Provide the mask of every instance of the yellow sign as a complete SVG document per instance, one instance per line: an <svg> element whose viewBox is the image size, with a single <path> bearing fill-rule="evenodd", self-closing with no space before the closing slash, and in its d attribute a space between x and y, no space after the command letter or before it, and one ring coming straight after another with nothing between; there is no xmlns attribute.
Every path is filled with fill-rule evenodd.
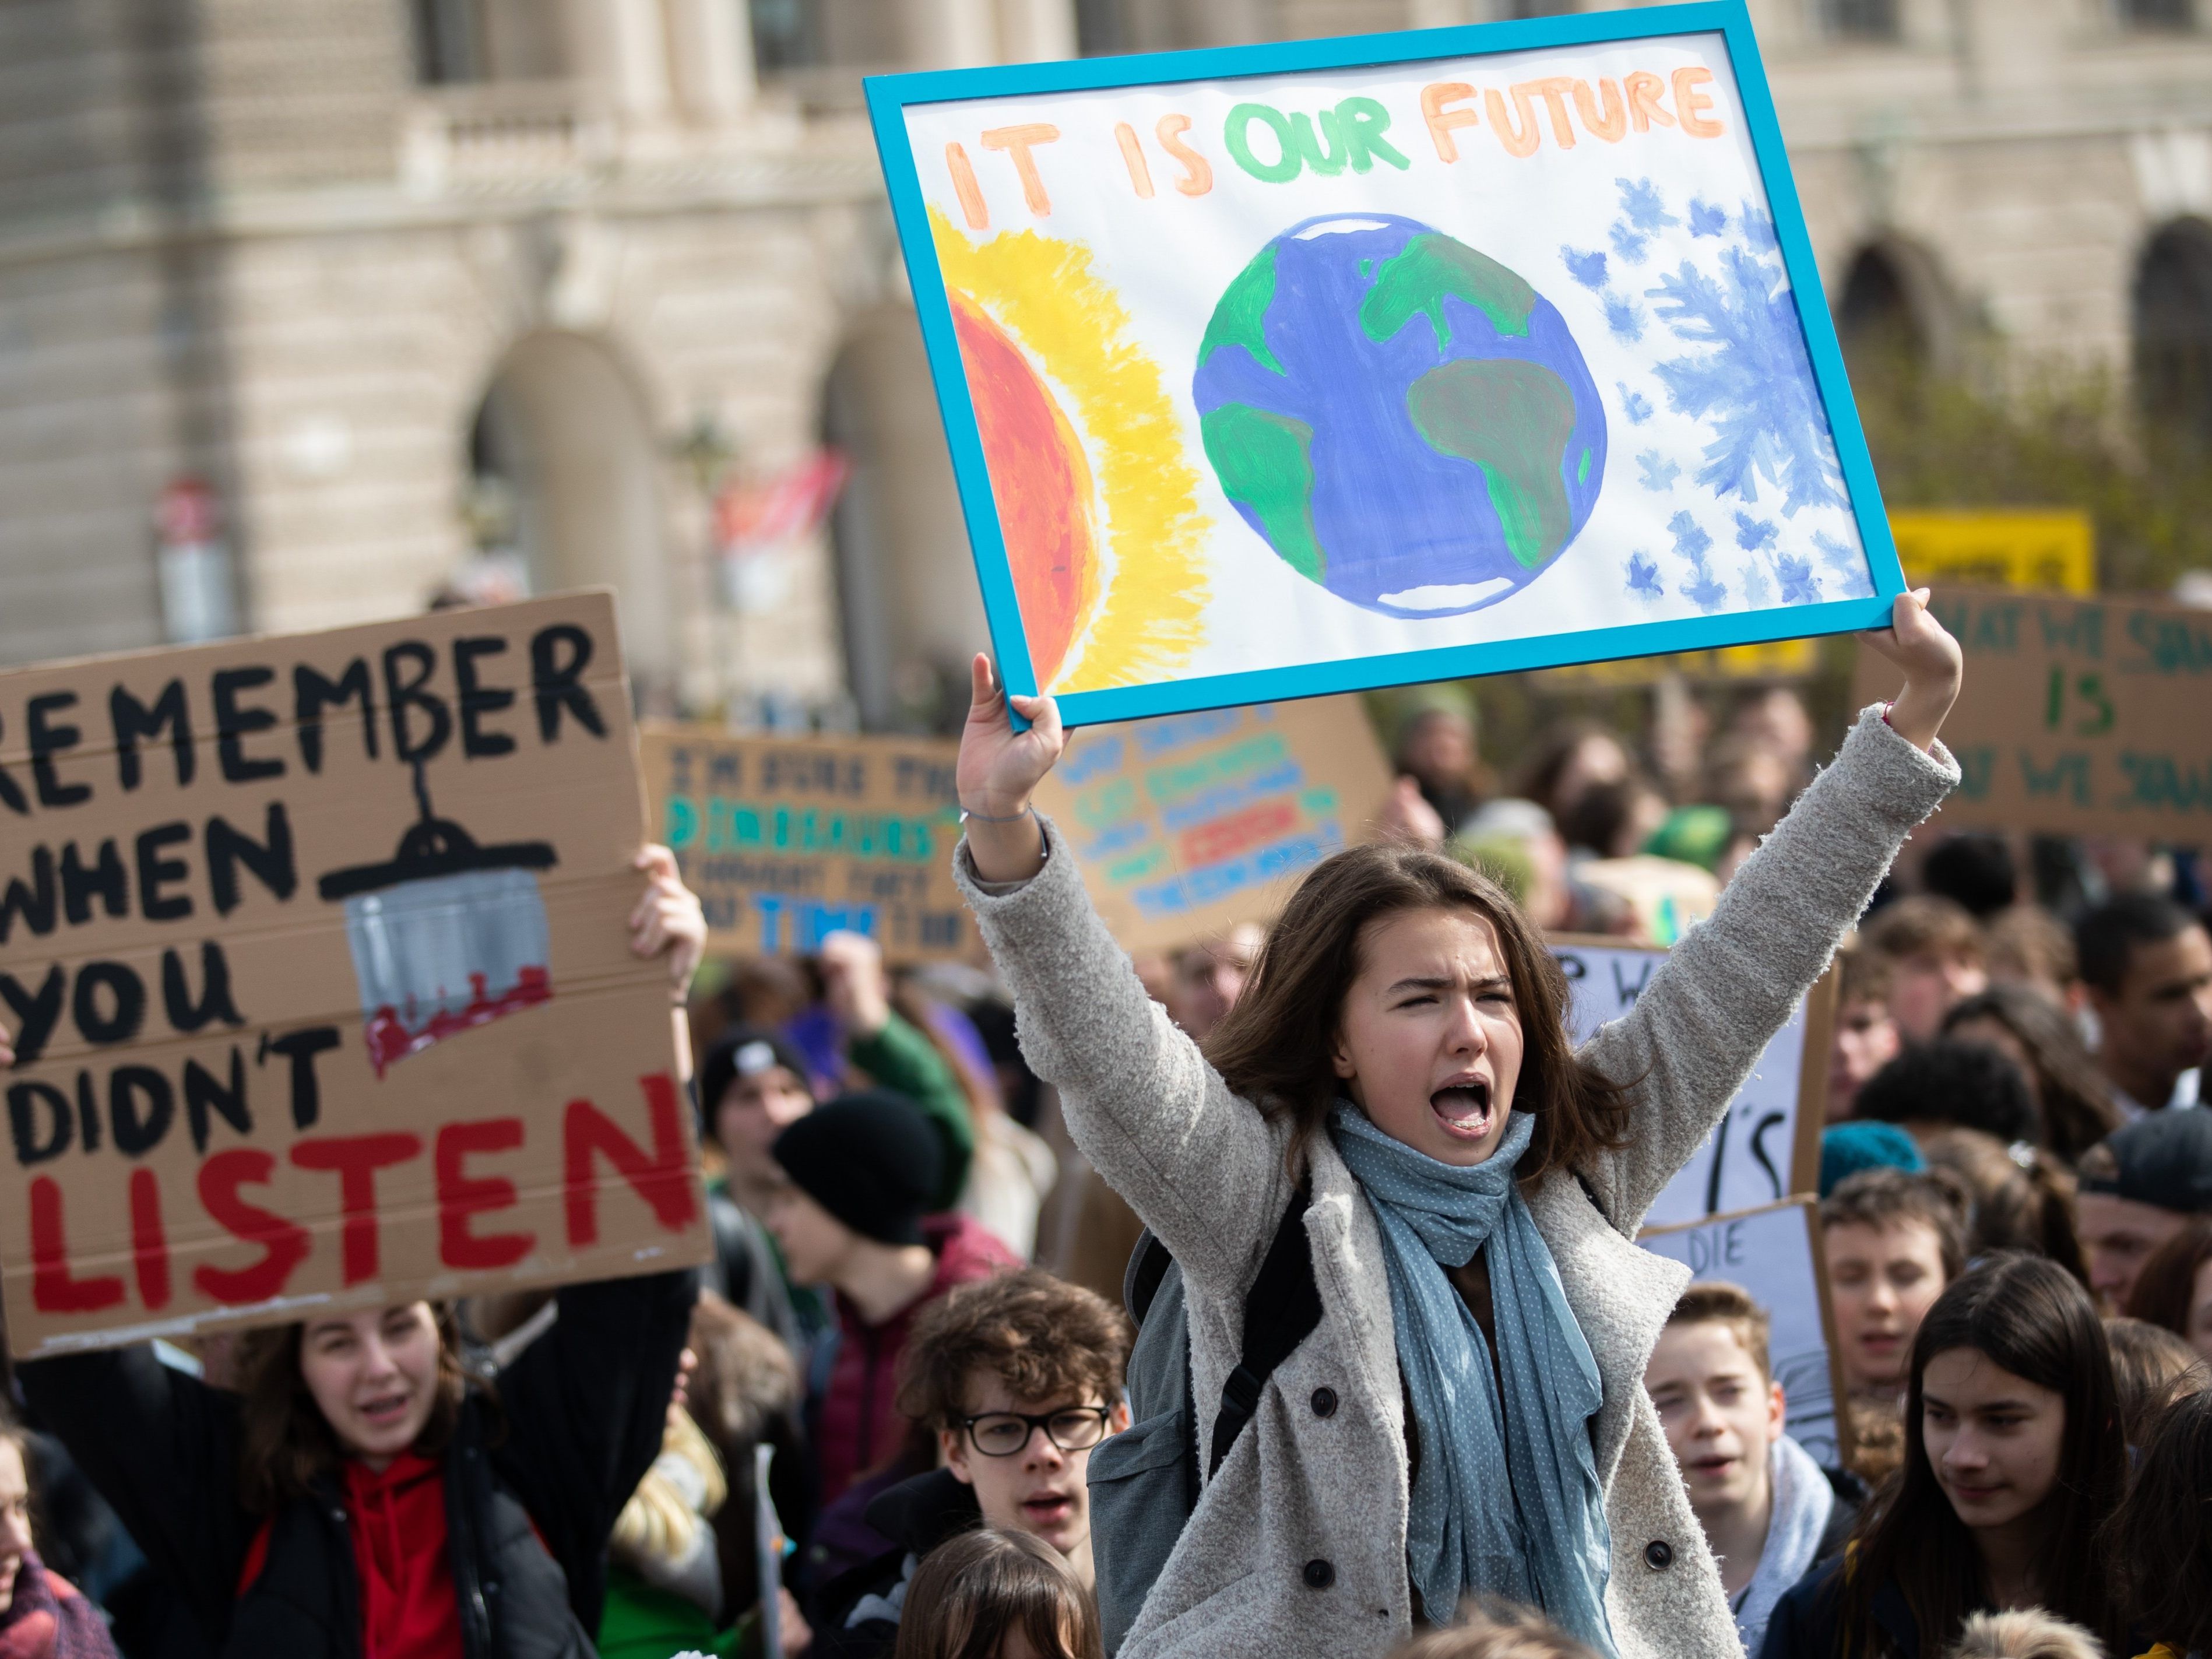
<svg viewBox="0 0 2212 1659"><path fill-rule="evenodd" d="M1942 583L2024 588L2087 595L2096 591L2094 530L2087 514L2075 511L1914 510L1893 513L1890 520L1901 563L1911 584Z"/></svg>
<svg viewBox="0 0 2212 1659"><path fill-rule="evenodd" d="M1591 687L1630 687L1652 684L1671 672L1695 682L1751 681L1808 678L1818 669L1818 641L1807 637L1679 653L1565 666L1541 672L1547 679Z"/></svg>

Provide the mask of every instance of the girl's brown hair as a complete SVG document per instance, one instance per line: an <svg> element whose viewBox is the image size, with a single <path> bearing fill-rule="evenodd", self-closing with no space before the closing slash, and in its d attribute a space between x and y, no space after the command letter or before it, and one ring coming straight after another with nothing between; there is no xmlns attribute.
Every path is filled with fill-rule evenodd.
<svg viewBox="0 0 2212 1659"><path fill-rule="evenodd" d="M1018 1627L1039 1659L1104 1659L1102 1632L1092 1596L1057 1551L1029 1533L985 1527L957 1536L927 1555L910 1581L899 1623L894 1659L999 1659L1006 1634Z"/></svg>
<svg viewBox="0 0 2212 1659"><path fill-rule="evenodd" d="M2160 1245L2145 1261L2130 1289L2125 1309L2127 1315L2161 1327L2186 1340L2198 1273L2207 1261L2212 1261L2212 1217L2202 1216L2192 1218L2183 1229Z"/></svg>
<svg viewBox="0 0 2212 1659"><path fill-rule="evenodd" d="M1332 1067L1345 998L1360 968L1364 934L1369 925L1402 912L1437 909L1468 912L1492 925L1505 963L1523 1036L1524 1051L1512 1105L1534 1117L1534 1139L1517 1170L1525 1183L1559 1170L1585 1167L1599 1152L1619 1148L1628 1138L1626 1092L1578 1060L1565 1025L1568 981L1539 933L1501 887L1485 876L1440 854L1399 845L1370 844L1339 852L1310 871L1271 928L1242 995L1205 1044L1206 1057L1234 1091L1293 1125L1292 1162L1322 1126L1342 1087Z"/></svg>
<svg viewBox="0 0 2212 1659"><path fill-rule="evenodd" d="M1898 1587L1916 1625L1922 1652L1940 1652L1957 1639L1966 1618L1987 1599L1976 1544L1936 1478L1923 1437L1922 1384L1929 1361L1947 1350L1972 1349L2007 1372L2063 1396L2064 1419L2057 1477L2041 1507L2042 1536L2032 1568L2035 1588L2046 1610L2083 1626L2116 1649L2124 1632L2098 1542L2099 1532L2118 1505L2125 1477L2126 1455L2105 1330L2083 1286L2057 1265L2039 1256L2005 1252L1989 1260L1949 1285L1930 1309L1915 1335L1904 1413L1905 1459L1899 1474L1863 1514L1855 1532L1839 1607L1843 1652L1891 1655L1896 1646L1873 1615L1873 1601L1886 1583Z"/></svg>
<svg viewBox="0 0 2212 1659"><path fill-rule="evenodd" d="M2212 1653L2212 1394L2198 1390L2175 1400L2152 1425L2136 1462L2132 1487L2108 1524L2103 1541L2118 1583L2121 1602L2145 1642L2163 1642L2176 1653Z"/></svg>
<svg viewBox="0 0 2212 1659"><path fill-rule="evenodd" d="M307 1496L316 1480L337 1470L344 1454L307 1385L301 1364L306 1323L296 1322L248 1332L240 1343L239 1365L242 1397L239 1480L241 1501L252 1514L270 1514L284 1503ZM458 1328L447 1304L431 1305L439 1339L436 1389L429 1418L412 1449L424 1455L436 1455L450 1440L469 1386L488 1386L471 1375L462 1358Z"/></svg>

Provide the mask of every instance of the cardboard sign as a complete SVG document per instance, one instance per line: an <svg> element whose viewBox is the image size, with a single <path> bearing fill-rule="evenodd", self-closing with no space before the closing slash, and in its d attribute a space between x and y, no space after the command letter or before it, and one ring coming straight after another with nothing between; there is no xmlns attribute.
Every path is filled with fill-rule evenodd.
<svg viewBox="0 0 2212 1659"><path fill-rule="evenodd" d="M2096 590L2094 527L2087 514L2074 511L1923 510L1893 512L1890 520L1902 563L1912 584L1996 586L2088 595Z"/></svg>
<svg viewBox="0 0 2212 1659"><path fill-rule="evenodd" d="M1726 1281L1746 1290L1771 1316L1770 1364L1785 1391L1785 1430L1821 1465L1841 1468L1851 1452L1847 1419L1838 1416L1835 1401L1844 1397L1844 1384L1818 1226L1816 1200L1802 1197L1683 1225L1646 1229L1638 1240L1644 1248L1691 1267L1694 1281Z"/></svg>
<svg viewBox="0 0 2212 1659"><path fill-rule="evenodd" d="M878 77L866 90L1000 663L1015 690L1052 690L1069 726L1385 685L1837 632L1879 622L1901 582L1744 5L1733 0L1381 36Z"/></svg>
<svg viewBox="0 0 2212 1659"><path fill-rule="evenodd" d="M1832 1031L1835 978L1832 970L1816 984L1776 1035L1707 1142L1661 1194L1646 1218L1647 1225L1672 1225L1818 1190L1819 1134L1825 1121L1826 1063ZM1571 981L1568 1030L1577 1045L1588 1040L1601 1026L1628 1012L1667 954L1664 951L1613 941L1561 936L1551 945Z"/></svg>
<svg viewBox="0 0 2212 1659"><path fill-rule="evenodd" d="M666 969L628 948L645 820L611 597L595 592L349 629L68 663L0 676L0 1009L18 1051L3 1087L9 1137L0 1175L0 1251L10 1346L19 1357L508 1285L630 1275L702 1260L708 1246L690 1110L676 1082Z"/></svg>
<svg viewBox="0 0 2212 1659"><path fill-rule="evenodd" d="M658 726L642 734L641 753L654 823L706 909L712 951L750 956L811 952L831 931L851 930L876 939L893 962L967 957L974 942L971 919L951 878L951 854L959 837L955 742L931 738L739 736L708 728Z"/></svg>
<svg viewBox="0 0 2212 1659"><path fill-rule="evenodd" d="M1064 833L1077 858L1089 893L1117 940L1130 951L1169 950L1273 915L1297 877L1330 854L1368 837L1367 824L1393 781L1359 700L1345 697L1222 710L1084 731L1073 736L1064 756L1037 792L1037 805Z"/></svg>
<svg viewBox="0 0 2212 1659"><path fill-rule="evenodd" d="M1992 824L2068 835L2124 835L2190 846L2212 838L2212 612L2154 602L2087 599L1954 586L1935 590L1933 613L1960 641L1966 657L1961 693L1941 734L1960 761L1964 776L1942 811L1946 825ZM1893 665L1862 649L1853 689L1855 707L1898 696L1901 679Z"/></svg>
<svg viewBox="0 0 2212 1659"><path fill-rule="evenodd" d="M1577 665L1550 671L1547 681L1562 685L1617 688L1649 686L1672 674L1694 683L1723 684L1806 679L1820 666L1820 649L1814 639L1801 638L1705 651Z"/></svg>

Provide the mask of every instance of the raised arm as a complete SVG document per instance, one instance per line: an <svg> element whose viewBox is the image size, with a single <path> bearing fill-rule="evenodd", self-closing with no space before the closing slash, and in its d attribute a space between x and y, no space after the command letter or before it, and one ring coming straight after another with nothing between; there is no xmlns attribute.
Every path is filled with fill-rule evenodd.
<svg viewBox="0 0 2212 1659"><path fill-rule="evenodd" d="M25 1397L42 1425L61 1441L157 1571L191 1607L213 1644L228 1626L251 1527L238 1496L238 1399L161 1364L146 1345L130 1347L21 1363L16 1369Z"/></svg>
<svg viewBox="0 0 2212 1659"><path fill-rule="evenodd" d="M1031 794L1064 747L1056 709L1050 698L1012 698L1030 730L1015 734L988 660L979 656L973 666L973 698L959 757L959 795L969 813L966 839L955 854L955 871L1001 974L1015 997L1019 1039L1031 1068L1060 1088L1063 1109L1078 1146L1183 1264L1187 1277L1233 1286L1249 1275L1289 1197L1283 1134L1229 1091L1189 1039L1146 994L1128 958L1092 908L1067 848L1030 807Z"/></svg>
<svg viewBox="0 0 2212 1659"><path fill-rule="evenodd" d="M1859 637L1906 671L1907 687L1893 704L1865 710L1839 751L1729 884L1713 915L1673 950L1628 1014L1601 1029L1581 1051L1606 1077L1637 1085L1630 1143L1582 1170L1613 1224L1632 1234L1658 1194L1704 1142L1771 1041L1864 909L1907 834L1940 804L1960 774L1936 734L1958 690L1960 658L1956 642L1927 614L1925 589L1897 599L1893 628Z"/></svg>

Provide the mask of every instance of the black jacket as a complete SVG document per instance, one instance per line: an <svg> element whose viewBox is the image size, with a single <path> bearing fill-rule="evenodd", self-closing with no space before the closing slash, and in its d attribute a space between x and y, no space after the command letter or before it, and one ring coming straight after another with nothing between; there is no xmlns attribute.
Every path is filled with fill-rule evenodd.
<svg viewBox="0 0 2212 1659"><path fill-rule="evenodd" d="M808 1612L816 1640L809 1659L885 1659L896 1648L898 1624L894 1609L903 1603L902 1589L920 1559L951 1537L979 1526L982 1518L973 1489L943 1468L910 1478L880 1492L866 1505L866 1522L895 1544L892 1549L830 1580ZM869 1597L878 1598L870 1608L860 1606Z"/></svg>
<svg viewBox="0 0 2212 1659"><path fill-rule="evenodd" d="M1759 1659L1843 1659L1840 1602L1844 1559L1840 1555L1815 1567L1780 1600L1768 1626ZM1872 1598L1871 1618L1890 1638L1901 1659L1921 1659L1923 1649L1918 1628L1900 1590L1893 1582L1881 1585Z"/></svg>
<svg viewBox="0 0 2212 1659"><path fill-rule="evenodd" d="M623 1505L658 1453L697 1280L690 1271L564 1288L559 1319L500 1375L496 1414L472 1395L444 1456L449 1551L468 1659L590 1659L603 1596L605 1542ZM161 1364L143 1346L23 1364L18 1370L26 1395L117 1511L151 1563L175 1585L224 1659L360 1659L360 1592L345 1509L335 1481L269 1516L266 1560L240 1595L240 1574L262 1522L238 1499L240 1400Z"/></svg>

